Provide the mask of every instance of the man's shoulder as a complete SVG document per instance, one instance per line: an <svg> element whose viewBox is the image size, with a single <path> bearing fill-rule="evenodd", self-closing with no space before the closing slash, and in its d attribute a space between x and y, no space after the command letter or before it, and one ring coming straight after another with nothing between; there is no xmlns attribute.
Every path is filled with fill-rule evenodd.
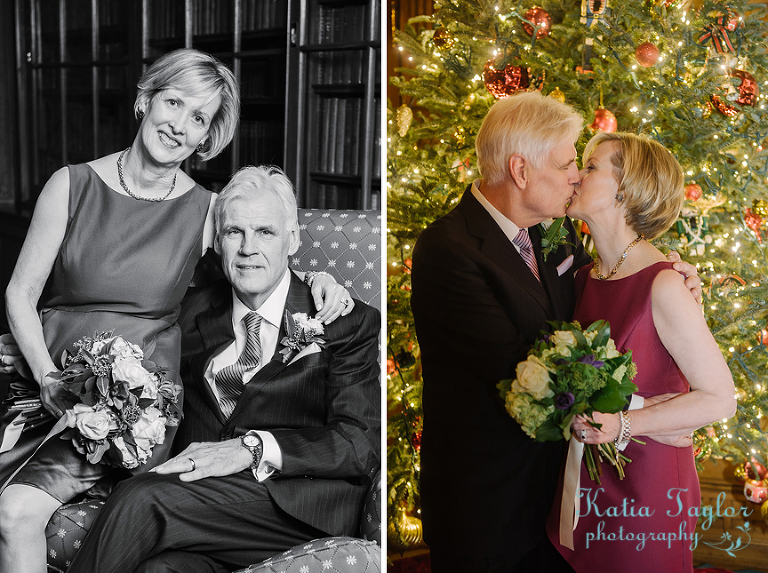
<svg viewBox="0 0 768 573"><path fill-rule="evenodd" d="M231 286L226 279L220 279L203 287L192 287L188 288L182 301L179 322L182 323L193 318L199 313L207 309L227 301L228 298L231 299Z"/></svg>

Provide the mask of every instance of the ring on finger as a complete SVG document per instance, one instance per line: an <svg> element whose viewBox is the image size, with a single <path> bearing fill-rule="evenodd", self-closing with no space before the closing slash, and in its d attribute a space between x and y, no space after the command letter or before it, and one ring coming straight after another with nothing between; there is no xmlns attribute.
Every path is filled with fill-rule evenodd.
<svg viewBox="0 0 768 573"><path fill-rule="evenodd" d="M344 306L346 308L348 307L350 302L348 299L345 298L341 300L341 302Z"/></svg>
<svg viewBox="0 0 768 573"><path fill-rule="evenodd" d="M188 459L191 464L191 469L190 471L194 472L196 469L196 464L194 459L190 457Z"/></svg>
<svg viewBox="0 0 768 573"><path fill-rule="evenodd" d="M584 441L586 440L587 436L586 430L584 429L582 429L580 435L581 440Z"/></svg>

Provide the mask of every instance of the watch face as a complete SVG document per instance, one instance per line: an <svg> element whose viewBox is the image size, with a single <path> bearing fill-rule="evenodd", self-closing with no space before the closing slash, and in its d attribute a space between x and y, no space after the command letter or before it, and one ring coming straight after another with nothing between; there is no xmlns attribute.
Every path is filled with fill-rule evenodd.
<svg viewBox="0 0 768 573"><path fill-rule="evenodd" d="M260 439L257 437L259 436L251 435L245 435L243 438L243 444L249 447L254 447L260 444Z"/></svg>

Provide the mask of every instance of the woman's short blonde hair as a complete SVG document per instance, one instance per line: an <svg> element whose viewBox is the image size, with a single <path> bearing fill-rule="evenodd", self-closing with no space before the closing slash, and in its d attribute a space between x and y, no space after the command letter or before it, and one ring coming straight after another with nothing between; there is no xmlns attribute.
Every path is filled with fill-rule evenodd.
<svg viewBox="0 0 768 573"><path fill-rule="evenodd" d="M477 135L475 144L479 170L484 180L490 184L500 184L508 174L508 162L511 155L520 154L536 168L541 166L552 149L565 140L575 144L583 127L584 120L571 106L535 91L522 93L496 101L486 116Z"/></svg>
<svg viewBox="0 0 768 573"><path fill-rule="evenodd" d="M201 160L208 160L220 154L232 140L239 120L240 108L239 88L233 73L221 62L209 54L193 49L179 49L163 55L152 64L142 76L137 85L138 91L134 106L134 113L139 120L157 94L166 89L173 88L195 96L209 95L211 99L218 95L221 99L220 106L211 121L207 138L202 151L198 152Z"/></svg>
<svg viewBox="0 0 768 573"><path fill-rule="evenodd" d="M678 217L684 202L684 176L681 166L671 152L658 142L646 137L629 133L617 132L611 133L599 132L586 145L583 156L584 165L600 143L617 142L616 150L611 159L614 170L614 176L618 184L618 197L624 207L627 224L635 231L650 240L659 236L672 226Z"/></svg>

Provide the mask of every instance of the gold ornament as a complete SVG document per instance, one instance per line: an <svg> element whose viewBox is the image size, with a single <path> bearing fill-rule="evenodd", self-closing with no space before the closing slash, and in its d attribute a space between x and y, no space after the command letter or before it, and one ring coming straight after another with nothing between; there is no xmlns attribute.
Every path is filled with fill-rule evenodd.
<svg viewBox="0 0 768 573"><path fill-rule="evenodd" d="M761 504L761 516L763 520L767 523L768 523L768 501L766 501Z"/></svg>
<svg viewBox="0 0 768 573"><path fill-rule="evenodd" d="M734 469L734 476L737 482L743 485L747 479L746 471L743 464L738 464Z"/></svg>
<svg viewBox="0 0 768 573"><path fill-rule="evenodd" d="M400 137L404 137L407 133L413 119L413 111L406 104L402 104L396 111L396 121Z"/></svg>
<svg viewBox="0 0 768 573"><path fill-rule="evenodd" d="M444 49L450 50L456 44L456 39L444 28L438 28L433 34L432 40L435 46L440 49Z"/></svg>
<svg viewBox="0 0 768 573"><path fill-rule="evenodd" d="M761 217L768 217L768 203L763 199L753 199L752 205L752 209L755 214Z"/></svg>
<svg viewBox="0 0 768 573"><path fill-rule="evenodd" d="M557 87L555 87L555 89L551 91L548 95L553 98L562 103L566 102L565 101L565 94Z"/></svg>
<svg viewBox="0 0 768 573"><path fill-rule="evenodd" d="M700 210L702 215L707 216L709 210L713 208L723 204L726 199L724 195L720 194L714 195L708 195L703 197L696 201L695 206Z"/></svg>
<svg viewBox="0 0 768 573"><path fill-rule="evenodd" d="M422 525L421 520L413 516L407 515L405 507L399 507L397 516L389 521L387 538L390 546L396 549L406 549L414 547L418 545L422 542Z"/></svg>

